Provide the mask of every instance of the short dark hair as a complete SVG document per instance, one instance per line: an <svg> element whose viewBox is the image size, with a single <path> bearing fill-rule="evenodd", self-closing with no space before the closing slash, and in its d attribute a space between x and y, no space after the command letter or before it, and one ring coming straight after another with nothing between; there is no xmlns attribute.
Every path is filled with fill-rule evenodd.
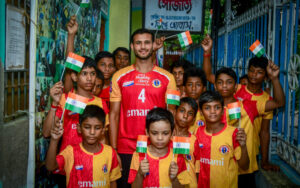
<svg viewBox="0 0 300 188"><path fill-rule="evenodd" d="M194 67L194 66L190 61L183 59L179 59L181 60L176 61L171 65L170 72L172 73L174 68L182 67L184 70L185 71L190 68Z"/></svg>
<svg viewBox="0 0 300 188"><path fill-rule="evenodd" d="M264 69L266 72L266 69L268 65L268 59L265 57L258 57L254 56L256 57L251 58L249 61L248 69L250 69L251 66L256 67L258 67Z"/></svg>
<svg viewBox="0 0 300 188"><path fill-rule="evenodd" d="M189 97L183 97L185 98L181 98L180 101L180 105L184 103L185 103L191 106L191 108L194 110L195 114L194 112L194 117L195 117L198 111L198 105L197 103L193 98ZM179 106L176 106L176 108L177 110Z"/></svg>
<svg viewBox="0 0 300 188"><path fill-rule="evenodd" d="M113 60L114 61L115 61L114 56L113 54L107 51L101 51L97 53L95 57L95 59L96 65L97 65L99 61L103 58L112 58Z"/></svg>
<svg viewBox="0 0 300 188"><path fill-rule="evenodd" d="M174 120L173 116L171 112L165 109L161 108L157 107L159 108L154 108L148 112L148 113L146 117L146 130L149 131L150 125L151 124L155 122L162 121L164 121L170 124L171 127L171 131L173 131L175 125L174 124Z"/></svg>
<svg viewBox="0 0 300 188"><path fill-rule="evenodd" d="M83 113L79 115L79 124L81 125L85 119L86 120L88 118L96 118L103 123L103 128L105 125L105 113L103 109L98 106L94 105L87 105L86 108L85 108Z"/></svg>
<svg viewBox="0 0 300 188"><path fill-rule="evenodd" d="M248 81L248 75L246 74L242 76L238 79L240 80L243 79L247 79Z"/></svg>
<svg viewBox="0 0 300 188"><path fill-rule="evenodd" d="M185 86L187 81L189 77L196 77L200 78L201 81L203 86L206 87L207 83L205 72L200 68L189 68L189 69L185 71L183 79L183 85Z"/></svg>
<svg viewBox="0 0 300 188"><path fill-rule="evenodd" d="M224 101L223 98L218 92L214 91L206 91L202 93L199 99L199 106L202 111L203 104L211 102L215 101L220 102L222 106L223 109L224 105Z"/></svg>
<svg viewBox="0 0 300 188"><path fill-rule="evenodd" d="M98 69L96 69L96 78L97 78L103 81L104 83L104 76L102 72Z"/></svg>
<svg viewBox="0 0 300 188"><path fill-rule="evenodd" d="M135 35L140 34L150 34L152 39L152 42L154 42L154 35L150 30L142 28L139 29L135 30L137 31L133 31L135 32L131 35L130 42L133 43L134 37Z"/></svg>
<svg viewBox="0 0 300 188"><path fill-rule="evenodd" d="M97 69L95 61L91 58L87 56L82 56L86 59L85 60L81 69L82 70L86 68L94 68L96 70Z"/></svg>
<svg viewBox="0 0 300 188"><path fill-rule="evenodd" d="M217 80L220 74L225 74L229 76L234 79L235 83L237 83L237 76L235 72L230 68L226 67L224 67L220 68L218 71L217 69L216 76L215 76Z"/></svg>
<svg viewBox="0 0 300 188"><path fill-rule="evenodd" d="M130 53L128 49L124 47L120 47L116 48L113 52L113 56L117 56L115 55L120 51L121 51L128 54L130 58Z"/></svg>

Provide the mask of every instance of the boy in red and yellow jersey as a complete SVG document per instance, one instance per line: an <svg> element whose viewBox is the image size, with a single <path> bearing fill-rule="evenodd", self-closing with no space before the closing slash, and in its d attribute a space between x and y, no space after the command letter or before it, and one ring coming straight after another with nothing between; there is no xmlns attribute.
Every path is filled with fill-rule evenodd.
<svg viewBox="0 0 300 188"><path fill-rule="evenodd" d="M51 131L51 137L50 144L46 159L46 165L47 169L56 173L66 173L66 185L71 188L76 187L110 187L116 188L116 180L120 178L121 174L117 159L116 153L110 146L100 143L102 132L104 130L105 120L105 114L103 110L97 106L93 105L88 105L79 117L79 122L80 126L77 127L78 132L82 135L83 141L79 144L71 146L71 145L68 146L56 156L57 149L59 141L64 131L62 124L61 124L58 119Z"/></svg>
<svg viewBox="0 0 300 188"><path fill-rule="evenodd" d="M193 154L194 152L194 147L196 139L196 136L190 133L189 131L189 127L192 126L195 120L196 114L198 110L198 106L197 102L193 99L189 97L185 97L180 100L180 105L176 108L176 112L174 117L175 121L175 127L173 132L173 136L185 137L189 137L190 139L190 151L189 155L184 155L186 162L187 166L187 170L191 179L191 183L184 187L192 188L196 188L197 186L197 179L195 169L195 159Z"/></svg>
<svg viewBox="0 0 300 188"><path fill-rule="evenodd" d="M196 134L197 139L195 145L194 155L196 159L196 172L199 172L198 181L198 187L204 188L215 187L229 187L227 188L237 187L238 179L238 167L239 167L245 170L249 168L249 159L246 144L246 134L242 128L238 129L235 128L222 123L221 120L223 113L223 107L224 103L222 97L219 93L212 91L206 91L201 96L199 100L199 106L205 118L205 126L199 127Z"/></svg>
<svg viewBox="0 0 300 188"><path fill-rule="evenodd" d="M178 154L174 155L173 150L169 147L170 141L174 127L174 120L172 114L167 110L160 108L155 108L147 114L146 123L146 132L148 137L149 135L150 144L147 148L147 153L140 153L134 152L131 163L129 177L127 182L131 183L133 188L136 187L183 187L191 182L186 168L186 164L182 155Z"/></svg>

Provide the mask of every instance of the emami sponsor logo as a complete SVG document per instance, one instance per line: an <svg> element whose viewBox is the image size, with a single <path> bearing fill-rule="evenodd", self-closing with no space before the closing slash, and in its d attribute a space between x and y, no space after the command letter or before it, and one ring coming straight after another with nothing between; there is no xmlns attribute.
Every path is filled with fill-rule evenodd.
<svg viewBox="0 0 300 188"><path fill-rule="evenodd" d="M127 117L144 116L148 115L146 114L151 110L147 109L130 109L132 110L128 110L127 113Z"/></svg>
<svg viewBox="0 0 300 188"><path fill-rule="evenodd" d="M102 181L78 181L78 183L79 187L99 187L106 186L107 184L106 180Z"/></svg>
<svg viewBox="0 0 300 188"><path fill-rule="evenodd" d="M223 158L220 160L215 160L207 158L200 158L200 162L206 164L217 166L224 166L224 158Z"/></svg>

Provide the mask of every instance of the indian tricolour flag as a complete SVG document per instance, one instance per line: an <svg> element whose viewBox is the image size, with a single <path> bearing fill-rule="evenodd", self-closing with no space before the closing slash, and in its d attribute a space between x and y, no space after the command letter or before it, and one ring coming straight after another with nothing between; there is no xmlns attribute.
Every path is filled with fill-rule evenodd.
<svg viewBox="0 0 300 188"><path fill-rule="evenodd" d="M90 1L88 0L82 0L80 4L80 7L85 8L89 7L90 3Z"/></svg>
<svg viewBox="0 0 300 188"><path fill-rule="evenodd" d="M173 153L176 154L189 154L190 152L190 137L181 137L173 136Z"/></svg>
<svg viewBox="0 0 300 188"><path fill-rule="evenodd" d="M68 55L65 66L67 66L65 67L73 70L77 72L80 72L82 67L85 60L85 58L78 55L74 53L70 52Z"/></svg>
<svg viewBox="0 0 300 188"><path fill-rule="evenodd" d="M82 114L87 104L89 99L75 94L76 93L69 92L68 95L68 97L66 101L65 108L66 109L71 111L74 112L81 114Z"/></svg>
<svg viewBox="0 0 300 188"><path fill-rule="evenodd" d="M260 42L259 40L256 40L250 47L249 49L252 51L255 56L260 57L265 54L265 50L263 46Z"/></svg>
<svg viewBox="0 0 300 188"><path fill-rule="evenodd" d="M176 106L180 105L180 91L174 90L167 90L167 104L178 105Z"/></svg>
<svg viewBox="0 0 300 188"><path fill-rule="evenodd" d="M162 25L162 18L160 18L158 25L158 29L160 29Z"/></svg>
<svg viewBox="0 0 300 188"><path fill-rule="evenodd" d="M136 148L136 152L141 153L146 153L147 151L147 143L148 137L145 135L138 135L137 143Z"/></svg>
<svg viewBox="0 0 300 188"><path fill-rule="evenodd" d="M229 117L230 120L236 119L240 119L241 117L241 108L239 102L233 102L235 103L231 103L227 105L228 109Z"/></svg>
<svg viewBox="0 0 300 188"><path fill-rule="evenodd" d="M185 47L191 44L192 44L192 39L189 31L184 31L186 32L183 32L177 35L180 43L181 47Z"/></svg>

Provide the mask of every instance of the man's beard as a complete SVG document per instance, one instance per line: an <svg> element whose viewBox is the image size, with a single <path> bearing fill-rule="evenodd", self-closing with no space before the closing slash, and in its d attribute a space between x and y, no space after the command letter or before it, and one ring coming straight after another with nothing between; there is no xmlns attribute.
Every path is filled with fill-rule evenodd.
<svg viewBox="0 0 300 188"><path fill-rule="evenodd" d="M135 50L134 52L136 57L142 60L146 60L150 58L152 56L153 52L153 50L151 50L147 56L143 57L139 56L137 52Z"/></svg>

